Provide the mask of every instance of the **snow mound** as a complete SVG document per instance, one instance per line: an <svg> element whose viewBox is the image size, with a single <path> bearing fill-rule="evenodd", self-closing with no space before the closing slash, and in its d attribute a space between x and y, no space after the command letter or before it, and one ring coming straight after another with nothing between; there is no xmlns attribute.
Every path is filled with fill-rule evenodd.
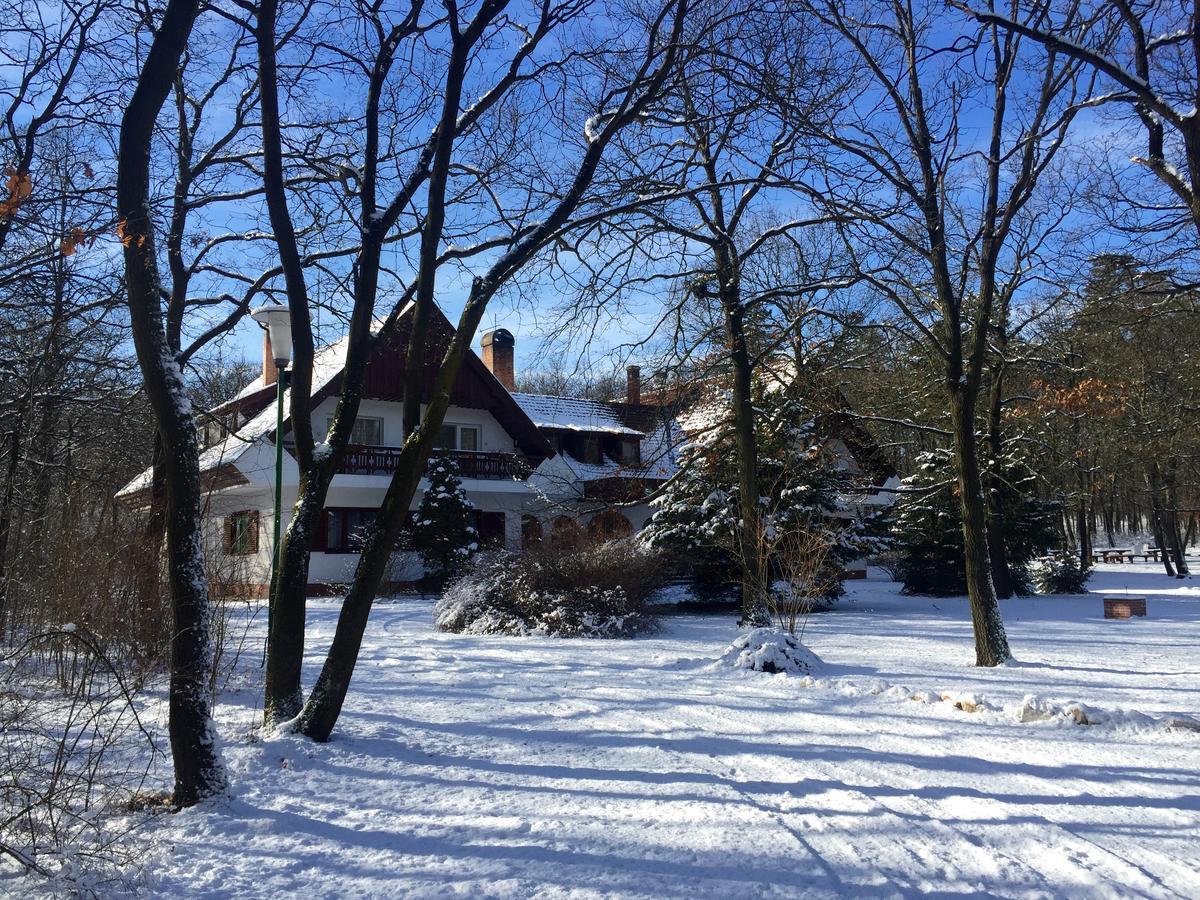
<svg viewBox="0 0 1200 900"><path fill-rule="evenodd" d="M792 634L771 627L760 627L739 635L714 666L778 674L806 675L821 666L821 660Z"/></svg>

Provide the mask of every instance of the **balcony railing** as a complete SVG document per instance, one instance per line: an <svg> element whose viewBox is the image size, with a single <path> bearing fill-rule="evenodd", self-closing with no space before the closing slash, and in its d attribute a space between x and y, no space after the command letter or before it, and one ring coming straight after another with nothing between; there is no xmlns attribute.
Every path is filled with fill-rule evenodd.
<svg viewBox="0 0 1200 900"><path fill-rule="evenodd" d="M527 479L534 467L531 461L519 455L506 453L439 450L435 453L448 456L456 462L461 477L467 479L498 480ZM350 445L339 470L342 474L367 475L389 475L395 470L402 448L377 446Z"/></svg>

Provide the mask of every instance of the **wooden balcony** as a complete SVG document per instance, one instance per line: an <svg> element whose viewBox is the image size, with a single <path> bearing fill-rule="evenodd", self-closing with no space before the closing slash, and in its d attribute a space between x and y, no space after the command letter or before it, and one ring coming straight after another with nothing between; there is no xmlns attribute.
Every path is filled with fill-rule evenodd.
<svg viewBox="0 0 1200 900"><path fill-rule="evenodd" d="M434 452L451 457L457 464L460 476L465 479L496 480L523 480L528 478L535 466L530 460L517 454L490 452L452 451L439 450ZM402 449L397 447L350 445L338 471L343 474L366 475L389 475L394 471Z"/></svg>

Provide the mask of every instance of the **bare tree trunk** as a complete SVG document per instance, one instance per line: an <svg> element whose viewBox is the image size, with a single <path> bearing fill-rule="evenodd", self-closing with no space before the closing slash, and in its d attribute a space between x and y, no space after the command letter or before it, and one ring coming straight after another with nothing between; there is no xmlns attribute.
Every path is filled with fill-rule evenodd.
<svg viewBox="0 0 1200 900"><path fill-rule="evenodd" d="M1183 577L1190 574L1186 559L1185 548L1178 520L1174 466L1170 465L1168 473L1163 480L1164 520L1163 527L1173 556L1178 577Z"/></svg>
<svg viewBox="0 0 1200 900"><path fill-rule="evenodd" d="M154 233L148 201L151 145L155 122L173 82L198 11L198 0L169 0L122 119L117 164L117 215L123 248L131 330L146 390L162 440L166 495L166 527L168 578L174 622L171 646L169 729L175 772L174 803L187 807L224 789L225 779L216 749L207 688L211 666L208 589L205 576L201 511L202 496L198 460L199 444L196 426L184 392L182 371L165 335L161 304L162 290L157 268Z"/></svg>
<svg viewBox="0 0 1200 900"><path fill-rule="evenodd" d="M752 366L744 328L744 310L739 297L727 295L737 293L736 277L726 273L722 278L722 302L727 340L730 346L732 407L738 473L742 578L741 625L751 627L769 625L771 620L765 596L766 575L759 543L761 537L757 464L758 455L752 395Z"/></svg>
<svg viewBox="0 0 1200 900"><path fill-rule="evenodd" d="M964 544L965 571L976 646L977 666L994 666L1005 662L1011 655L992 580L990 555L988 551L986 506L976 444L974 403L970 391L964 386L956 386L950 390L950 400Z"/></svg>
<svg viewBox="0 0 1200 900"><path fill-rule="evenodd" d="M1172 563L1172 547L1167 535L1168 529L1161 489L1161 483L1156 465L1152 464L1147 475L1147 481L1149 488L1152 509L1151 520L1155 539L1166 574L1170 577L1176 577L1177 573Z"/></svg>
<svg viewBox="0 0 1200 900"><path fill-rule="evenodd" d="M19 410L14 418L9 438L8 452L9 456L3 497L0 501L0 639L6 634L8 614L9 580L10 575L7 565L10 537L14 515L15 486L18 474L21 449L20 432L22 418Z"/></svg>

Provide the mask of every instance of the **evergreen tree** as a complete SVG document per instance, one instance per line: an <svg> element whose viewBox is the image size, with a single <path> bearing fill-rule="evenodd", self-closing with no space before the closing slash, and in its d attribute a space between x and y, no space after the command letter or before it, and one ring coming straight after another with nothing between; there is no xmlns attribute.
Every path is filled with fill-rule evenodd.
<svg viewBox="0 0 1200 900"><path fill-rule="evenodd" d="M414 548L420 555L426 571L426 577L434 586L441 586L462 572L470 558L479 548L477 531L472 523L472 505L462 488L456 463L447 455L438 454L431 456L427 470L428 487L417 510L413 541Z"/></svg>
<svg viewBox="0 0 1200 900"><path fill-rule="evenodd" d="M806 529L826 529L836 536L828 564L839 567L863 552L863 527L848 515L841 497L859 487L852 475L835 467L813 412L789 390L756 388L753 395L758 453L758 490L766 575L771 578L777 570L770 556L784 534ZM681 471L653 503L655 510L641 537L649 546L677 552L690 562L694 584L703 593L730 584L737 575L738 532L740 507L733 422L726 403L716 399L706 406L712 413L710 422L697 424L692 438L681 452Z"/></svg>
<svg viewBox="0 0 1200 900"><path fill-rule="evenodd" d="M896 573L906 592L944 596L962 595L967 591L962 532L951 451L943 449L919 454L916 474L905 480L905 490L895 508L895 521L892 531L897 556ZM1017 593L1028 593L1028 566L1035 557L1045 553L1058 542L1057 505L1037 499L1033 492L1034 475L1028 467L1010 451L1002 459L1002 470L997 481L1001 493L997 505L1001 513L1000 523Z"/></svg>

